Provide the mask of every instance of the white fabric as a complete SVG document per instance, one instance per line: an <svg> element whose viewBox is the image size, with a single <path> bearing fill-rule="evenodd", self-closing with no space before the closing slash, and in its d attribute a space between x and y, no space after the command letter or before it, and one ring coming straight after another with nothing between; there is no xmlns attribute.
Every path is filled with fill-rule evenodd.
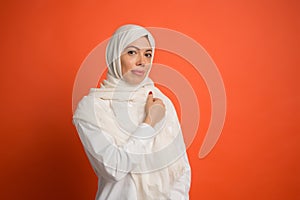
<svg viewBox="0 0 300 200"><path fill-rule="evenodd" d="M97 195L97 199L136 199L140 200L149 199L188 199L188 195L190 184L190 168L186 154L180 126L175 109L172 103L159 89L155 87L151 79L146 77L144 81L138 85L133 86L126 83L122 78L119 57L124 48L130 43L143 36L147 36L154 52L154 41L150 33L144 28L133 25L126 25L117 30L107 47L107 62L109 69L107 76L107 80L104 81L100 88L91 88L90 93L81 100L73 117L73 122L77 129L86 152L93 167L99 179L99 186ZM166 113L164 118L152 128L152 127L146 124L142 123L145 116L144 108L149 91L153 91L153 96L162 99L166 107Z"/></svg>
<svg viewBox="0 0 300 200"><path fill-rule="evenodd" d="M120 157L118 164L121 166L125 165L128 166L133 165L139 162L137 159L132 159L125 153L125 149L141 148L144 144L139 140L134 140L132 137L124 146L116 148L108 141L113 139L109 134L104 132L96 126L82 120L74 119L73 121L76 127L82 142L87 155L94 170L98 177L98 191L96 197L97 200L139 200L135 183L131 173L124 173L116 167L116 170L103 164L108 162L116 157ZM185 173L173 183L167 197L156 196L158 198L143 198L146 199L160 199L181 200L185 200L189 199L188 195L190 184L191 173L187 158L185 154ZM144 132L150 132L155 131L148 125L141 125L135 133L140 134ZM107 141L108 145L103 145L103 141Z"/></svg>

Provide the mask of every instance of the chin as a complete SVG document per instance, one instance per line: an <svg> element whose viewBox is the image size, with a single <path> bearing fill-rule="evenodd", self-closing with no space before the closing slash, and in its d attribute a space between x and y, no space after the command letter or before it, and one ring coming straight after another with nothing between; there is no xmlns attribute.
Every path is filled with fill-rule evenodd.
<svg viewBox="0 0 300 200"><path fill-rule="evenodd" d="M128 84L133 85L137 85L141 83L145 78L146 77L133 77L131 78L125 78L125 80Z"/></svg>

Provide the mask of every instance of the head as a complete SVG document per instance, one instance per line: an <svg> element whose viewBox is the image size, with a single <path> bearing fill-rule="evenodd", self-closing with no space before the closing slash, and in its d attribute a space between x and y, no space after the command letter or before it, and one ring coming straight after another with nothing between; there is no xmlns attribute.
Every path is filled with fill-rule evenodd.
<svg viewBox="0 0 300 200"><path fill-rule="evenodd" d="M108 74L117 79L123 80L127 83L132 85L136 85L142 82L148 75L150 71L153 59L155 42L150 32L148 32L145 28L135 25L124 25L119 28L114 34L110 40L106 49L106 59L108 67Z"/></svg>
<svg viewBox="0 0 300 200"><path fill-rule="evenodd" d="M150 68L152 57L152 49L148 40L147 37L143 36L129 44L123 51L120 58L121 62L121 67L123 80L124 80L128 83L134 85L138 84L144 80L148 73Z"/></svg>

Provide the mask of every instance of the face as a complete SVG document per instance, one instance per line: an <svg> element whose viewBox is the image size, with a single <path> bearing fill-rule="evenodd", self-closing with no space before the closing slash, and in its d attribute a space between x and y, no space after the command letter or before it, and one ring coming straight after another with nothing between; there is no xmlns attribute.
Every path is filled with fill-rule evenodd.
<svg viewBox="0 0 300 200"><path fill-rule="evenodd" d="M150 66L152 55L152 50L149 42L147 38L145 37L141 37L128 45L124 50L121 55L120 60L121 60L122 72L123 79L128 83L134 85L138 84L143 81L146 76Z"/></svg>

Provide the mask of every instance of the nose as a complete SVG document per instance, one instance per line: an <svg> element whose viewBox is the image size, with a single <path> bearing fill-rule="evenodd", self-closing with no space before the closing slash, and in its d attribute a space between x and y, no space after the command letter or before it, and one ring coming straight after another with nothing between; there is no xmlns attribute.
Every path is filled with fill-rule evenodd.
<svg viewBox="0 0 300 200"><path fill-rule="evenodd" d="M137 59L137 66L143 66L143 68L146 64L146 60L145 56L141 53L140 53Z"/></svg>

